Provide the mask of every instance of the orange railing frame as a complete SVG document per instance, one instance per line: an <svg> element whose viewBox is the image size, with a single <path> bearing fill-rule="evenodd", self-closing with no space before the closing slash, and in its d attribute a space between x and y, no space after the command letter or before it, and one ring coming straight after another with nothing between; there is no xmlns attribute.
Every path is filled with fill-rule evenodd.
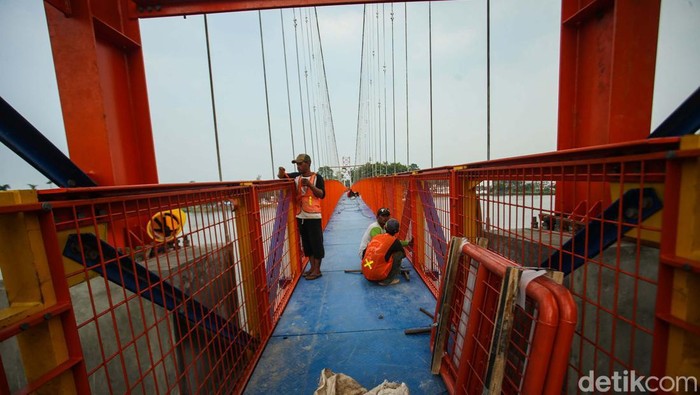
<svg viewBox="0 0 700 395"><path fill-rule="evenodd" d="M273 181L108 187L42 191L27 200L8 199L14 192L0 194L0 223L7 246L27 246L25 256L10 249L0 260L0 270L16 289L47 297L30 301L30 310L16 310L23 301L14 290L8 294L14 312L0 321L0 335L4 341L43 325L41 318L62 328L65 339L51 334L54 366L34 365L20 388L11 387L6 374L10 364L2 364L0 387L3 392L51 388L57 378L72 380L64 387L86 392L87 385L104 385L94 392L147 391L205 391L225 378L227 391L242 390L301 274L302 255L294 225L295 200L291 181ZM373 210L386 205L402 220L401 232L415 239L409 257L436 298L445 273L439 243L448 236L489 239L488 250L468 248L470 254L498 263L491 271L482 261L476 278L495 282L479 286L493 294L500 269L508 265L538 266L545 262L558 270L572 260L582 264L563 280L568 291L540 278L529 285L548 295L537 307L558 310L557 318L547 315L547 325L556 325L556 333L543 326L539 333L550 333L551 347L535 332L528 344L545 349L529 360L522 387L546 393L577 391L576 382L588 366L597 366L598 374L611 374L617 366L643 374L700 376L696 367L682 356L691 339L700 333L689 301L699 292L691 286L700 271L693 237L697 236L697 188L700 135L643 141L498 160L358 181L353 187ZM637 223L648 196L639 194L637 211L619 205L617 218L596 218L596 199L566 203L581 208L569 214L560 210L552 189L568 183L603 184L610 189L610 200L621 198L630 190L658 190L663 211ZM143 223L159 212L190 207L190 227L171 241L151 241ZM442 373L450 391L460 393L468 380L463 371L472 361L467 351L482 347L473 344L474 327L465 332L465 349L448 348ZM593 227L614 226L618 237L607 254L593 255L586 250L566 250L563 246L581 230L588 238ZM326 224L345 189L338 181L328 180L323 207ZM51 291L65 300L65 286L88 295L89 304L52 303ZM118 267L117 278L134 278L134 291L127 291L95 273ZM79 236L88 234L105 243L90 252ZM158 277L139 277L124 270L141 266ZM148 343L155 332L166 330L161 344ZM190 359L180 367L171 363L178 352ZM175 302L163 307L148 299L158 296ZM68 234L77 235L74 250L65 248ZM32 268L41 275L26 272L27 266L46 261L46 266ZM110 332L126 338L115 343L104 337ZM128 352L144 357L132 364L125 359ZM619 324L608 325L596 318L600 314ZM623 304L633 307L631 318L622 311ZM652 352L635 352L639 342ZM85 344L86 331L98 341ZM73 314L75 327L62 322ZM125 317L126 326L116 323L117 315ZM122 378L123 388L107 378ZM97 291L108 295L97 304ZM544 260L554 252L560 254L556 260ZM50 273L51 281L35 282ZM227 324L235 327L233 332L223 329ZM547 224L548 230L530 228ZM178 300L174 287L183 292ZM481 303L476 294L471 304ZM21 238L31 234L31 243Z"/></svg>
<svg viewBox="0 0 700 395"><path fill-rule="evenodd" d="M471 163L457 166L359 180L352 187L373 210L385 205L402 214L402 229L410 223L414 245L407 255L436 298L443 275L439 257L432 253L436 231L467 239L484 238L489 240L488 249L524 266L549 265L556 269L582 266L564 279L568 292L554 291L562 302L556 342L558 350L573 342L577 345L569 356L555 354L546 369L553 374L543 390L548 393L559 391L577 392L577 378L587 373L586 366L598 366L601 374L613 375L615 369L635 370L638 375L676 375L700 377L700 371L680 352L699 331L687 298L679 297L674 288L696 280L699 264L690 240L697 235L697 208L700 201L695 184L699 173L700 135L643 140ZM610 242L594 241L600 246L589 251L589 238L595 228L616 227L618 236ZM426 191L449 194L449 204L427 205L416 196ZM449 220L431 227L428 210L449 211ZM627 192L639 190L639 203L631 208L622 204ZM579 185L577 191L591 190L590 197L558 192L573 184ZM661 211L642 217L649 201L657 200ZM597 322L591 310L610 317L611 325ZM602 219L606 208L618 201L617 213ZM601 344L591 333L604 333L610 344ZM407 185L408 193L397 202L399 185ZM633 312L623 313L618 303L634 308ZM571 300L575 300L580 309L571 309ZM405 201L411 208L396 208ZM572 238L579 231L587 238ZM571 213L563 211L563 207L575 207ZM686 293L697 294L692 289L685 287ZM604 273L613 273L612 277L602 277ZM608 191L601 199L599 191ZM639 352L642 347L653 352ZM527 193L525 186L534 188Z"/></svg>
<svg viewBox="0 0 700 395"><path fill-rule="evenodd" d="M0 320L0 335L3 341L22 336L22 329L40 325L50 316L72 317L73 327L64 325L65 340L50 336L59 348L68 348L67 360L57 357L55 364L48 368L34 362L36 369L20 374L21 367L4 364L0 376L0 392L30 391L48 388L76 389L81 393L94 392L107 393L137 390L148 392L200 392L219 385L227 391L240 391L245 385L301 275L302 254L296 229L294 189L291 181L274 180L251 182L182 184L68 189L40 191L36 200L11 201L0 206L0 218L40 218L40 240L31 242L34 256L46 253L52 280L66 289L57 305L38 306L37 312ZM175 209L184 210L187 219L172 237L156 240L146 233L146 223L158 212L171 212ZM328 179L322 207L325 226L345 188L337 181ZM0 263L6 281L17 279L17 265L26 258L7 256ZM21 226L22 222L2 220L3 232L22 235L29 231L5 226ZM74 316L70 298L78 298L87 309ZM18 388L17 380L7 381L7 369L26 378ZM15 310L20 303L15 293L9 293L9 303ZM97 238L96 251L84 243ZM60 376L65 385L55 388L56 378ZM72 379L66 383L64 373L73 371ZM13 196L14 192L6 192L1 197ZM32 282L17 281L30 287ZM175 354L180 363L173 364Z"/></svg>

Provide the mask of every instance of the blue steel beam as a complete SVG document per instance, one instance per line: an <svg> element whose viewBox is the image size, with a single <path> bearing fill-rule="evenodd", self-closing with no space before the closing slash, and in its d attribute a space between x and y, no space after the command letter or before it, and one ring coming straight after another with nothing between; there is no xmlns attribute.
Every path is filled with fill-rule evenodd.
<svg viewBox="0 0 700 395"><path fill-rule="evenodd" d="M76 187L88 187L98 185L66 156L38 130L0 96L0 141L56 185L63 188Z"/></svg>
<svg viewBox="0 0 700 395"><path fill-rule="evenodd" d="M127 256L120 256L114 248L91 233L78 234L70 234L62 255L75 261L96 272L110 281L164 308L176 312L195 324L203 323L204 327L214 333L220 333L229 340L239 345L242 349L256 344L257 340L252 337L234 322L235 318L231 318L227 321L212 310L198 302L191 296L165 281L161 280L159 276L133 261ZM103 258L104 265L100 265L100 251Z"/></svg>
<svg viewBox="0 0 700 395"><path fill-rule="evenodd" d="M566 275L577 269L587 261L600 254L608 247L618 241L628 231L657 212L664 206L653 188L628 190L619 200L614 202L604 211L600 217L593 218L556 252L541 262L540 267L550 268L561 271Z"/></svg>
<svg viewBox="0 0 700 395"><path fill-rule="evenodd" d="M700 129L700 87L698 87L686 100L663 121L649 136L649 138L680 136L692 134Z"/></svg>

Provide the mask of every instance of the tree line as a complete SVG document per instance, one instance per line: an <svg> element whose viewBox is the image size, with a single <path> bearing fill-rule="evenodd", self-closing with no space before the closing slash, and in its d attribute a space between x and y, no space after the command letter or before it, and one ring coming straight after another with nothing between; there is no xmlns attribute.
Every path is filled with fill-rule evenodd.
<svg viewBox="0 0 700 395"><path fill-rule="evenodd" d="M556 190L556 186L554 182L549 181L533 182L509 180L499 180L501 181L489 182L480 184L477 188L479 193L495 195L534 194L554 194Z"/></svg>

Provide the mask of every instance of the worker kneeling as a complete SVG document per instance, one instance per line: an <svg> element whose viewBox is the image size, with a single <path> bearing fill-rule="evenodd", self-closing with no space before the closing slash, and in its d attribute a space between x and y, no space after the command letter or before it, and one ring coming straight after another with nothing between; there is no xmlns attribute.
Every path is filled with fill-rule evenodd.
<svg viewBox="0 0 700 395"><path fill-rule="evenodd" d="M386 233L377 235L373 237L367 246L362 263L361 271L367 280L377 282L381 285L391 285L399 283L398 275L401 268L401 263L405 255L401 242L396 236L399 230L399 222L393 218L386 221L385 228Z"/></svg>

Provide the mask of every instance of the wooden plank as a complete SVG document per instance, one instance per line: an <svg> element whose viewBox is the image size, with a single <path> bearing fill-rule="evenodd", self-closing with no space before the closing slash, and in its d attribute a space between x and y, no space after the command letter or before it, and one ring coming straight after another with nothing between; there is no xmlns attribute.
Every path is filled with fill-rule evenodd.
<svg viewBox="0 0 700 395"><path fill-rule="evenodd" d="M561 285L563 284L564 275L563 272L550 269L547 269L545 276L551 279L558 284Z"/></svg>
<svg viewBox="0 0 700 395"><path fill-rule="evenodd" d="M513 324L515 300L518 293L519 282L522 272L521 268L517 267L508 267L502 282L493 332L490 354L485 383L484 392L490 394L500 394L506 365L506 352L510 339L511 332Z"/></svg>
<svg viewBox="0 0 700 395"><path fill-rule="evenodd" d="M441 296L438 307L438 314L436 318L437 326L432 351L431 373L435 374L439 374L446 340L450 324L449 319L451 304L459 261L461 254L461 247L466 239L457 237L453 237L450 241L445 269L445 277L443 281Z"/></svg>

